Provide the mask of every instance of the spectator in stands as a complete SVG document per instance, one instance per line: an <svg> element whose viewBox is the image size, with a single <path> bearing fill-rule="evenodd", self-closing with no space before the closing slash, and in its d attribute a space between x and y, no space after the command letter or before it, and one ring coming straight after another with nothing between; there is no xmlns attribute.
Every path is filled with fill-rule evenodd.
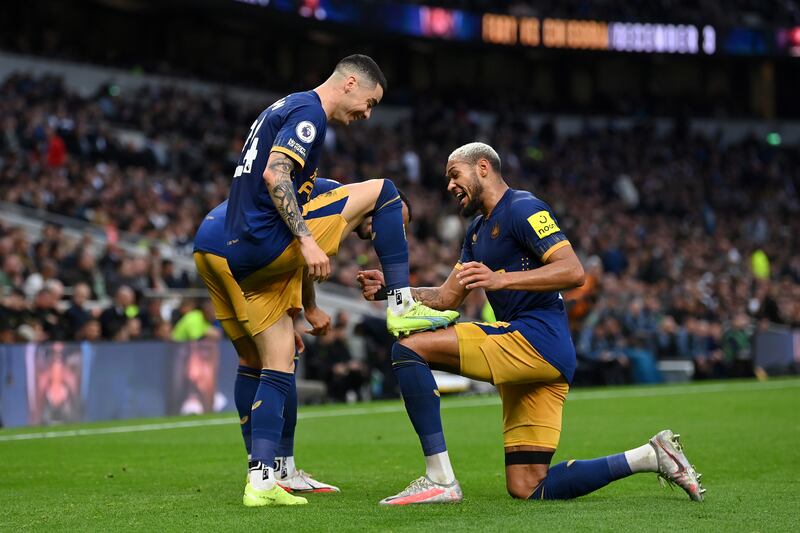
<svg viewBox="0 0 800 533"><path fill-rule="evenodd" d="M97 261L91 249L83 247L77 249L75 254L68 256L62 268L62 279L67 286L76 286L81 283L85 284L90 288L92 299L98 299L106 296L106 291L105 285L102 274L97 267Z"/></svg>
<svg viewBox="0 0 800 533"><path fill-rule="evenodd" d="M657 368L654 356L649 346L649 335L647 330L638 330L633 334L626 334L619 320L613 316L608 316L605 320L606 336L610 349L610 353L615 355L621 353L627 360L630 370L630 377L634 383L657 383L661 381L661 377ZM634 310L639 310L639 305L633 305ZM622 365L626 366L622 359L617 359Z"/></svg>
<svg viewBox="0 0 800 533"><path fill-rule="evenodd" d="M738 312L729 326L722 335L721 344L728 377L749 377L753 375L752 330L748 316L742 312Z"/></svg>
<svg viewBox="0 0 800 533"><path fill-rule="evenodd" d="M64 241L63 226L50 222L46 222L42 228L40 240L34 244L34 248L37 252L36 262L39 269L42 265L39 259L56 258L61 247Z"/></svg>
<svg viewBox="0 0 800 533"><path fill-rule="evenodd" d="M178 306L172 309L170 317L170 321L173 327L184 316L189 312L193 310L198 306L198 302L192 298L183 298Z"/></svg>
<svg viewBox="0 0 800 533"><path fill-rule="evenodd" d="M95 318L95 313L91 312L86 306L87 301L90 299L91 293L89 286L85 283L79 283L73 287L73 294L70 306L65 313L64 316L68 332L67 339L77 338L78 333L90 319Z"/></svg>
<svg viewBox="0 0 800 533"><path fill-rule="evenodd" d="M317 338L317 342L307 347L309 363L315 367L318 373L326 382L329 396L336 401L347 402L361 401L363 397L363 387L368 381L369 371L364 363L353 358L347 341L349 318L345 312L341 311L335 317L332 328L327 334Z"/></svg>
<svg viewBox="0 0 800 533"><path fill-rule="evenodd" d="M603 374L605 383L612 384L621 384L630 382L629 369L630 364L628 358L623 351L621 331L616 320L612 317L608 317L595 325L588 340L588 345L583 345L582 356L592 362L597 370Z"/></svg>
<svg viewBox="0 0 800 533"><path fill-rule="evenodd" d="M153 339L164 341L172 341L172 328L171 324L167 321L162 319L158 319L154 324L150 333L149 337Z"/></svg>
<svg viewBox="0 0 800 533"><path fill-rule="evenodd" d="M656 343L656 355L659 360L676 359L690 359L689 341L685 331L677 323L673 316L667 315L661 318L658 330L655 337Z"/></svg>
<svg viewBox="0 0 800 533"><path fill-rule="evenodd" d="M49 168L54 169L64 166L67 160L67 154L64 141L55 128L49 126L46 130L47 140L47 148L46 163Z"/></svg>
<svg viewBox="0 0 800 533"><path fill-rule="evenodd" d="M701 379L708 379L721 377L723 372L722 365L723 360L722 356L722 352L719 346L719 338L714 338L711 325L706 319L692 318L687 319L686 330L689 340L689 347L692 358L695 364L695 377Z"/></svg>
<svg viewBox="0 0 800 533"><path fill-rule="evenodd" d="M118 287L112 287L110 280L115 277L125 255L124 251L120 247L118 243L114 241L109 241L102 255L98 261L97 264L102 274L102 278L106 280L106 291L110 294L115 293ZM106 219L104 222L108 222Z"/></svg>
<svg viewBox="0 0 800 533"><path fill-rule="evenodd" d="M48 288L42 288L37 294L35 298L32 314L34 319L42 327L44 334L44 340L65 340L67 337L68 327L62 313L58 310L57 305L56 296L52 290Z"/></svg>
<svg viewBox="0 0 800 533"><path fill-rule="evenodd" d="M30 298L37 294L41 289L45 287L46 282L53 280L58 280L58 270L57 263L51 259L44 259L42 263L39 271L32 272L26 279L23 285L23 289L26 295Z"/></svg>
<svg viewBox="0 0 800 533"><path fill-rule="evenodd" d="M567 306L570 322L570 326L575 332L579 327L581 322L586 316L592 308L596 300L602 279L603 268L600 258L596 256L592 256L585 263L585 282L583 286L571 289L562 293Z"/></svg>
<svg viewBox="0 0 800 533"><path fill-rule="evenodd" d="M101 314L99 318L102 329L102 335L104 339L109 340L115 339L122 331L131 313L134 317L137 313L135 309L135 295L133 291L130 287L123 285L117 289L112 305L105 309Z"/></svg>
<svg viewBox="0 0 800 533"><path fill-rule="evenodd" d="M210 300L204 300L200 306L188 312L179 319L172 332L172 338L174 341L181 342L197 340L204 338L213 339L222 339L221 330L213 325L216 321L214 308Z"/></svg>
<svg viewBox="0 0 800 533"><path fill-rule="evenodd" d="M24 267L22 262L17 255L9 254L4 256L2 266L2 270L0 270L0 289L7 289L22 288L24 281L23 272L24 274Z"/></svg>
<svg viewBox="0 0 800 533"><path fill-rule="evenodd" d="M162 307L162 301L157 298L150 298L145 300L143 307L140 311L139 316L144 337L153 338L157 336L156 332L159 326L164 322L161 309Z"/></svg>
<svg viewBox="0 0 800 533"><path fill-rule="evenodd" d="M123 257L120 262L117 270L109 275L107 286L110 291L115 292L118 287L123 286L127 286L134 290L134 292L140 293L149 287L149 282L147 272L147 262L145 258L141 257Z"/></svg>
<svg viewBox="0 0 800 533"><path fill-rule="evenodd" d="M99 321L95 318L89 318L80 328L75 335L74 339L77 341L96 342L102 340L102 329Z"/></svg>
<svg viewBox="0 0 800 533"><path fill-rule="evenodd" d="M0 321L4 326L8 328L6 335L10 335L12 339L10 342L15 342L18 338L17 332L20 327L29 321L31 317L26 302L24 293L19 289L14 289L9 293L0 297Z"/></svg>
<svg viewBox="0 0 800 533"><path fill-rule="evenodd" d="M142 322L138 316L134 316L128 318L123 328L125 339L127 341L140 340L145 338L142 327Z"/></svg>
<svg viewBox="0 0 800 533"><path fill-rule="evenodd" d="M171 289L185 289L191 286L187 271L179 273L176 272L174 261L165 258L161 263L161 278L166 286Z"/></svg>
<svg viewBox="0 0 800 533"><path fill-rule="evenodd" d="M367 356L367 364L371 371L371 393L373 399L386 399L399 397L399 392L395 375L392 368L390 352L394 339L386 329L384 319L365 315L360 323L355 326L353 333L364 339Z"/></svg>
<svg viewBox="0 0 800 533"><path fill-rule="evenodd" d="M15 342L17 338L15 328L12 326L10 318L0 309L0 344L11 344Z"/></svg>

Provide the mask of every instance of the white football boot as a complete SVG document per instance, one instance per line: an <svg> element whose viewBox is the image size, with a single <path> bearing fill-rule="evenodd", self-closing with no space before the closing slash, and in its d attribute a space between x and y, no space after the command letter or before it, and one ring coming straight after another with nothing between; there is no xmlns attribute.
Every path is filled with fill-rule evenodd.
<svg viewBox="0 0 800 533"><path fill-rule="evenodd" d="M686 457L679 440L680 435L674 433L670 430L663 430L650 439L649 443L655 449L658 465L659 477L662 485L666 482L671 485L675 484L682 488L689 496L692 501L703 501L705 491L700 482L701 474L697 473Z"/></svg>
<svg viewBox="0 0 800 533"><path fill-rule="evenodd" d="M460 503L463 499L463 495L459 484L457 480L448 485L443 485L437 484L432 481L425 475L413 481L405 490L393 496L388 497L378 502L382 505L400 505L423 504L446 503Z"/></svg>
<svg viewBox="0 0 800 533"><path fill-rule="evenodd" d="M315 480L311 475L301 470L295 470L292 474L285 477L277 477L277 484L288 492L295 493L336 493L341 491L338 487Z"/></svg>

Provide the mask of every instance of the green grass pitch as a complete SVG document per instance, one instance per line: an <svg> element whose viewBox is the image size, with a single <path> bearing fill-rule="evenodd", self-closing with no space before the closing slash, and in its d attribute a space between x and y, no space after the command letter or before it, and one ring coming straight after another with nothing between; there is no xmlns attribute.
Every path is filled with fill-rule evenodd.
<svg viewBox="0 0 800 533"><path fill-rule="evenodd" d="M799 531L800 523L800 379L760 382L747 381L649 388L586 389L573 391L566 405L563 434L555 462L572 458L593 458L640 445L661 428L670 428L680 433L689 458L704 475L707 501L693 504L681 490L661 489L654 474L641 474L617 482L593 494L568 502L513 501L505 492L499 402L492 396L444 399L443 418L449 450L466 498L461 505L381 508L377 500L398 491L424 471L420 447L400 402L301 409L296 448L297 465L342 488L341 495L310 495L308 507L244 509L241 502L246 462L236 419L229 415L0 431L0 531L43 530L364 531ZM83 428L88 433L64 436L63 432ZM57 435L35 439L48 431ZM185 427L163 428L170 423Z"/></svg>

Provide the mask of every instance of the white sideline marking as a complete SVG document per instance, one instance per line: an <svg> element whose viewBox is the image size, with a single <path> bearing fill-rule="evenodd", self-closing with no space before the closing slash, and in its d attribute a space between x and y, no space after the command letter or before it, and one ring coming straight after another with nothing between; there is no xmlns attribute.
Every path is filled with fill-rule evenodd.
<svg viewBox="0 0 800 533"><path fill-rule="evenodd" d="M713 384L665 388L657 386L643 389L628 389L585 391L575 391L568 396L568 401L577 401L668 396L740 391L744 392L793 388L800 388L800 380L786 380L786 381ZM88 436L202 427L231 424L236 421L235 417L226 416L219 418L118 426L114 427L51 431L11 435L0 435L0 442L66 437ZM388 405L378 407L346 409L306 413L298 412L298 418L303 420L321 418L405 412L404 405ZM442 402L442 409L453 409L494 405L500 405L499 397L493 396L486 398L477 398Z"/></svg>

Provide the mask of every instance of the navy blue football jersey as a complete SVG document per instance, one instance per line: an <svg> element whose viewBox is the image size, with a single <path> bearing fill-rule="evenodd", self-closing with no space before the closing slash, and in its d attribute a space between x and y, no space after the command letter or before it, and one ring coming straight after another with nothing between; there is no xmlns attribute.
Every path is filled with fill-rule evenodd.
<svg viewBox="0 0 800 533"><path fill-rule="evenodd" d="M228 203L227 199L208 213L199 227L196 233L194 241L194 251L201 251L210 253L224 257L226 249L225 228L225 222ZM322 178L317 178L314 182L314 187L310 198L312 198L329 191L342 186L338 181Z"/></svg>
<svg viewBox="0 0 800 533"><path fill-rule="evenodd" d="M293 237L275 207L262 177L271 152L282 152L297 163L298 168L293 177L298 203L301 207L309 200L312 193L319 159L327 125L327 118L318 95L312 91L291 94L279 100L263 111L252 125L239 159L232 182L224 232L228 241L246 239L252 242L268 241L275 244L274 250L279 254Z"/></svg>
<svg viewBox="0 0 800 533"><path fill-rule="evenodd" d="M548 205L527 191L508 189L488 217L478 215L468 227L457 269L464 263L472 261L481 262L494 271L523 271L535 269L543 265L554 251L570 244ZM564 304L559 292L537 292L514 290L486 291L489 301L499 321L512 323L541 355L571 381L575 367L575 352L569 330Z"/></svg>

